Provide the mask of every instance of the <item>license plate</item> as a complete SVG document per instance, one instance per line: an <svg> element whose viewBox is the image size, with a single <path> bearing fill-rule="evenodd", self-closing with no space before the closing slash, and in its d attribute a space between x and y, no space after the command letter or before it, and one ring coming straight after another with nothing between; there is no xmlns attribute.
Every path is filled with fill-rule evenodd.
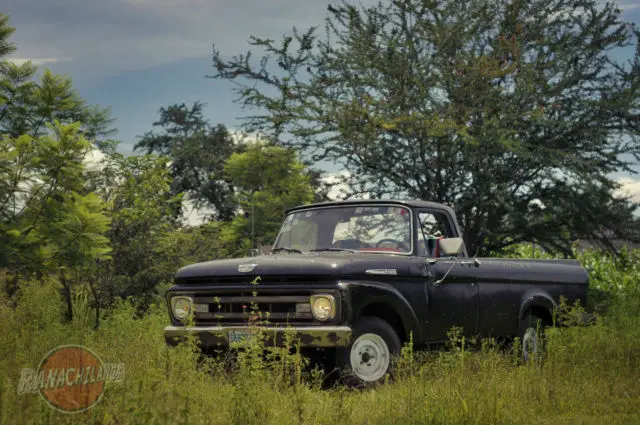
<svg viewBox="0 0 640 425"><path fill-rule="evenodd" d="M253 333L249 331L229 331L228 334L229 342L232 343L249 342L253 341L254 337Z"/></svg>
<svg viewBox="0 0 640 425"><path fill-rule="evenodd" d="M209 305L207 304L195 304L195 311L199 313L208 313L209 311Z"/></svg>

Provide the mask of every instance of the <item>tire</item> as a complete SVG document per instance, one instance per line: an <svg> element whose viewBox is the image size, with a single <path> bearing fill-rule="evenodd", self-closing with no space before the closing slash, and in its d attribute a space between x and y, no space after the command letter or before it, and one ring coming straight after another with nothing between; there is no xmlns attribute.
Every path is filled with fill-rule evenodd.
<svg viewBox="0 0 640 425"><path fill-rule="evenodd" d="M540 359L544 353L545 349L544 338L544 329L550 325L545 320L535 314L529 313L523 319L519 327L517 336L519 337L521 345L521 352L522 360L526 363L533 361L535 359Z"/></svg>
<svg viewBox="0 0 640 425"><path fill-rule="evenodd" d="M377 317L364 316L353 327L352 340L348 347L337 350L336 363L341 372L343 383L349 386L366 387L383 381L386 375L392 372L393 357L401 352L401 342L397 333L389 323Z"/></svg>

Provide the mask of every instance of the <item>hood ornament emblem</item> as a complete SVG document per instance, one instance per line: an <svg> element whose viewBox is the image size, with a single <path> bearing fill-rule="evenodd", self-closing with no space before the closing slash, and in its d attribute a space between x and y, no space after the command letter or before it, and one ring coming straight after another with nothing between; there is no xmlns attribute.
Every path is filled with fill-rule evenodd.
<svg viewBox="0 0 640 425"><path fill-rule="evenodd" d="M238 267L238 271L241 272L250 272L254 270L257 266L257 264L240 264Z"/></svg>

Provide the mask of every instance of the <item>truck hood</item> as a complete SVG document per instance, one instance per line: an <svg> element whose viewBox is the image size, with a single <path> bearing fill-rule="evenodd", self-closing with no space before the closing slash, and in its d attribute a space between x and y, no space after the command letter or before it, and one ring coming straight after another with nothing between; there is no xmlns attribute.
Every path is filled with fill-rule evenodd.
<svg viewBox="0 0 640 425"><path fill-rule="evenodd" d="M226 276L311 275L332 276L345 275L360 275L375 274L375 270L395 270L396 276L406 276L426 273L426 266L424 261L418 261L414 258L397 255L341 252L323 252L321 253L294 254L289 253L232 259L216 260L189 265L179 269L176 275L176 279L181 279Z"/></svg>

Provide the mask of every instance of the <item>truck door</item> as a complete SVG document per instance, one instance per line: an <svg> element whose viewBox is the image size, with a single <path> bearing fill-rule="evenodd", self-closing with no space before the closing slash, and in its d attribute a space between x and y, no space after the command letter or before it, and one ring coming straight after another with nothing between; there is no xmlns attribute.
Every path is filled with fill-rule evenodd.
<svg viewBox="0 0 640 425"><path fill-rule="evenodd" d="M426 284L428 312L425 327L425 333L429 341L444 341L448 339L447 333L454 327L462 328L465 337L473 337L477 332L479 292L475 277L475 270L467 264L457 264L451 260L445 260L430 266L432 270L432 277ZM441 284L435 284L434 282L444 277L450 267L451 270Z"/></svg>
<svg viewBox="0 0 640 425"><path fill-rule="evenodd" d="M426 314L422 315L424 322L425 336L429 342L444 341L448 339L447 333L454 327L462 328L465 336L469 337L475 335L477 331L479 294L475 269L468 264L456 264L455 260L448 260L440 259L435 263L429 265L430 275L424 283L427 300ZM443 211L433 210L419 210L418 215L418 223L417 236L418 255L425 257L425 261L438 255L436 248L438 238L457 237L454 225L451 221L451 217ZM434 283L443 277L449 271L443 282L439 284Z"/></svg>

